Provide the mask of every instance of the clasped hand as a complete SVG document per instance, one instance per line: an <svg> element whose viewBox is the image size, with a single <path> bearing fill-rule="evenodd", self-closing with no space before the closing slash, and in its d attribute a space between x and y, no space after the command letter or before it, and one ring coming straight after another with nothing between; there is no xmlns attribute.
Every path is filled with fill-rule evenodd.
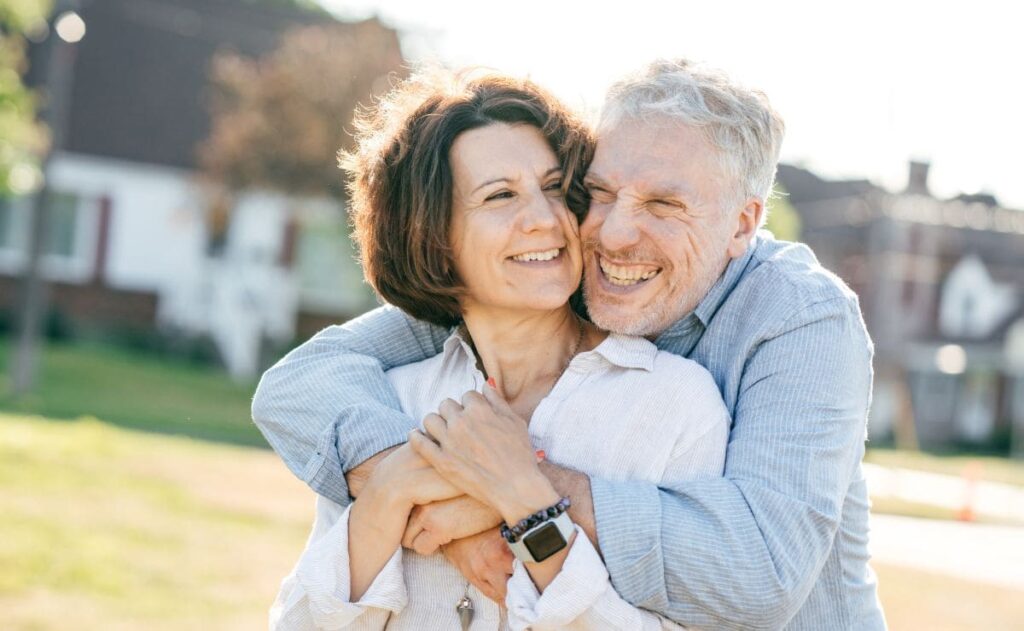
<svg viewBox="0 0 1024 631"><path fill-rule="evenodd" d="M502 519L512 522L557 501L558 495L539 469L526 424L493 389L485 388L485 394L470 391L458 402L447 398L440 406L437 413L428 415L423 422L424 432L410 432L409 443L380 463L387 470L392 463L389 485L398 486L412 508L402 543L422 554L430 554L442 547L447 558L484 594L499 602L504 599L505 583L512 570L512 556L495 528ZM397 456L397 463L386 462Z"/></svg>

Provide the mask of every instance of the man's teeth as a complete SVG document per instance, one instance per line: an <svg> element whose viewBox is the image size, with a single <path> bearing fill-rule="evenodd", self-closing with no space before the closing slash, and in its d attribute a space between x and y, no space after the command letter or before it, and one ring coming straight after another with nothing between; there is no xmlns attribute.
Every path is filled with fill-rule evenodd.
<svg viewBox="0 0 1024 631"><path fill-rule="evenodd" d="M602 258L600 261L600 267L611 284L621 286L627 286L651 279L660 272L660 268L653 268L649 266L623 266L611 264Z"/></svg>
<svg viewBox="0 0 1024 631"><path fill-rule="evenodd" d="M551 250L524 253L519 255L513 256L512 259L516 261L550 261L557 257L560 251L559 247Z"/></svg>

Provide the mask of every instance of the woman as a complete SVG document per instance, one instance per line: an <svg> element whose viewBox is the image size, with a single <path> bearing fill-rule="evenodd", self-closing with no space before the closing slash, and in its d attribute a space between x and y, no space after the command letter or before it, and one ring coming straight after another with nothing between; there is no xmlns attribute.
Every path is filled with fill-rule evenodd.
<svg viewBox="0 0 1024 631"><path fill-rule="evenodd" d="M270 616L273 629L328 628L392 629L661 628L672 624L626 603L613 590L596 549L564 513L565 504L537 468L538 448L557 463L611 479L643 479L669 488L687 478L721 475L728 427L727 413L710 375L693 362L659 351L645 339L607 334L577 316L568 304L583 273L577 222L587 205L580 182L592 147L586 125L532 83L497 76L455 77L417 76L403 84L362 119L357 151L345 160L352 175L353 217L367 279L388 302L418 318L457 328L439 356L388 372L405 412L422 419L433 437L444 435L443 419L433 413L447 398L470 405L505 400L514 414L531 422L518 428L518 440L484 455L494 479L486 480L468 469L445 472L512 526L507 536L519 559L508 587L507 611L472 588L441 554L419 555L400 546L412 507L461 495L465 490L439 474L408 444L386 457L349 510L318 497L316 522L303 556L285 581ZM424 435L416 435L419 450L428 449Z"/></svg>

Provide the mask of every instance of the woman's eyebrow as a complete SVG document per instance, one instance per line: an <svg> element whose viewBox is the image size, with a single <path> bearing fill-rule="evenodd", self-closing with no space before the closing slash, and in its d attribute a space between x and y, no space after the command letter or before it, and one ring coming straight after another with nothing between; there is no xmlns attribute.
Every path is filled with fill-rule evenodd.
<svg viewBox="0 0 1024 631"><path fill-rule="evenodd" d="M482 183L477 187L471 191L471 194L474 194L481 189L487 186L497 183L506 182L506 183L512 181L506 177L502 177L486 181Z"/></svg>

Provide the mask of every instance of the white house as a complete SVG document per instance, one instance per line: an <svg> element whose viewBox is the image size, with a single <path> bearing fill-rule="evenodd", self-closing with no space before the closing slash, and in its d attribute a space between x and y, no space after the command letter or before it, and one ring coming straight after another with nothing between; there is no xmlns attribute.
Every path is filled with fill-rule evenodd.
<svg viewBox="0 0 1024 631"><path fill-rule="evenodd" d="M238 197L223 249L211 256L204 200L195 172L195 147L209 129L203 102L208 60L223 46L255 56L271 50L286 27L329 18L256 6L235 0L97 0L82 10L89 34L77 46L67 139L55 154L46 178L54 193L43 270L51 285L51 305L73 320L106 327L133 326L211 337L230 372L242 378L258 374L265 345L285 345L314 326L356 314L374 304L370 290L363 284L347 236L347 222L341 202L331 199L299 199L265 191L252 191ZM0 311L13 305L14 280L24 265L30 200L0 201Z"/></svg>

